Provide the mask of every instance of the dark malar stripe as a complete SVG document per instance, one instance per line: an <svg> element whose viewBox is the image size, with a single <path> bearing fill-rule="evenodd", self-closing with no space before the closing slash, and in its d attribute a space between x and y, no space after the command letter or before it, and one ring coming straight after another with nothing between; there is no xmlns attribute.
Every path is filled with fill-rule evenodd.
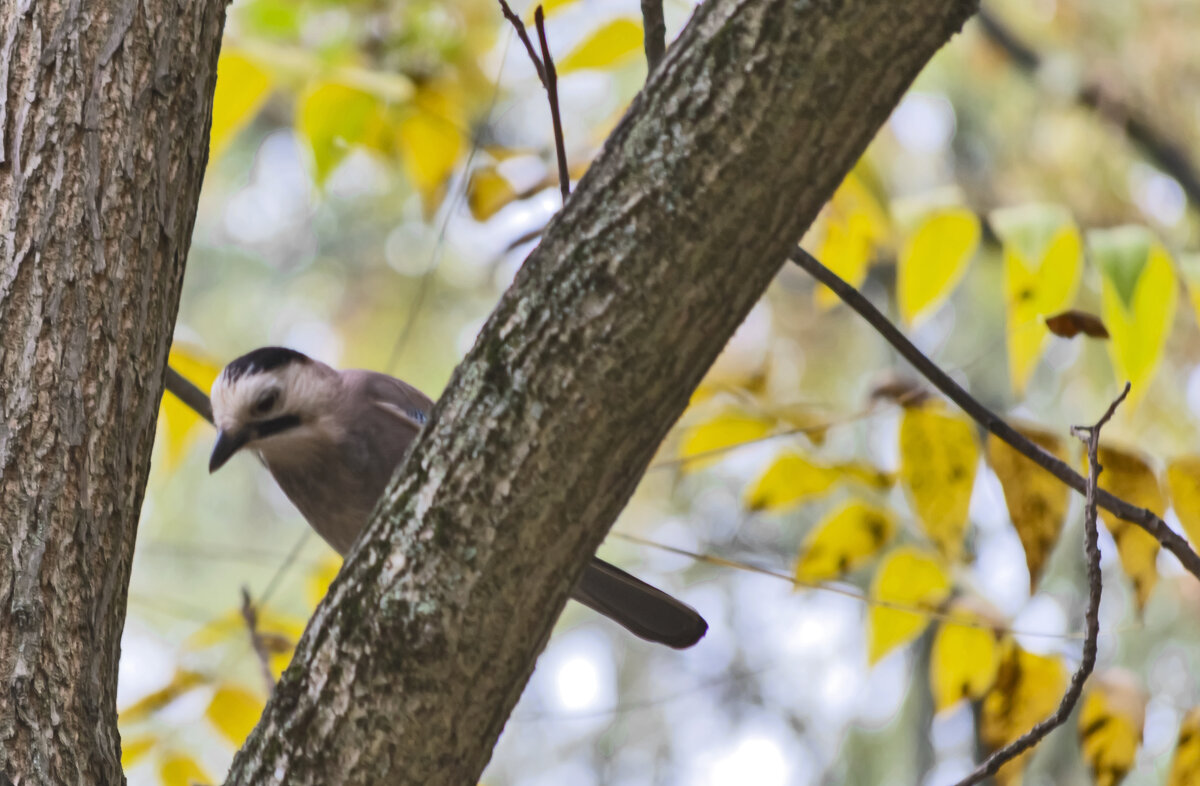
<svg viewBox="0 0 1200 786"><path fill-rule="evenodd" d="M284 415L256 424L253 428L256 440L268 437L296 427L301 424L301 419L298 415L291 414Z"/></svg>

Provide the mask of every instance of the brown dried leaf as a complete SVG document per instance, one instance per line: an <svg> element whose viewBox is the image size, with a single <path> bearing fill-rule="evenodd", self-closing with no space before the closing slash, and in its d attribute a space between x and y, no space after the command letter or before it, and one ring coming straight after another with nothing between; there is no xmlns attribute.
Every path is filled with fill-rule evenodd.
<svg viewBox="0 0 1200 786"><path fill-rule="evenodd" d="M1102 320L1096 315L1086 312L1072 309L1046 318L1045 323L1048 329L1056 335L1065 338L1072 338L1082 333L1092 338L1109 339L1109 333Z"/></svg>

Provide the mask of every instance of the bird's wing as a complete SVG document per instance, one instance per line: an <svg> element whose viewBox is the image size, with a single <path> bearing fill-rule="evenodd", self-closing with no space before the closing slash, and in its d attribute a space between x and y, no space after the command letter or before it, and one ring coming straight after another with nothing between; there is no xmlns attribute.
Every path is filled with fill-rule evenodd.
<svg viewBox="0 0 1200 786"><path fill-rule="evenodd" d="M433 403L430 399L414 387L398 379L381 373L361 370L342 371L345 382L374 405L377 409L402 422L411 428L414 434L422 427L432 409Z"/></svg>

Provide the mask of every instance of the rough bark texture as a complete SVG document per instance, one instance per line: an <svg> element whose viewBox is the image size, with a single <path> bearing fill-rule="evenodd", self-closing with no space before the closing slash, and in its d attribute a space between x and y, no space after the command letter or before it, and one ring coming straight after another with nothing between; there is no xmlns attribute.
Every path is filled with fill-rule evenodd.
<svg viewBox="0 0 1200 786"><path fill-rule="evenodd" d="M207 153L208 129L225 0L4 0L0 5L0 784L122 784L115 706L117 668L130 565L169 344Z"/></svg>
<svg viewBox="0 0 1200 786"><path fill-rule="evenodd" d="M960 26L976 6L969 0L845 0L708 0L670 50L487 324L317 615L257 729L235 761L228 784L475 784L577 575L630 495L661 438L683 409L693 388L924 63Z"/></svg>

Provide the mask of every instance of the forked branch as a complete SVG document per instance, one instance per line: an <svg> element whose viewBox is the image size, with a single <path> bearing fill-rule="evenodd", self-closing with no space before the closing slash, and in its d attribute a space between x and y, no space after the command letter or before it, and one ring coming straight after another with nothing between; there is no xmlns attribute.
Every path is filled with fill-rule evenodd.
<svg viewBox="0 0 1200 786"><path fill-rule="evenodd" d="M1087 494L1087 481L1067 464L1026 437L972 396L906 338L902 332L863 295L803 249L797 248L790 259L835 293L845 303L862 317L922 375L980 425L1079 493ZM1096 492L1098 506L1144 529L1179 560L1186 570L1200 580L1200 556L1193 550L1184 537L1170 529L1158 515L1149 510L1138 507L1099 488Z"/></svg>
<svg viewBox="0 0 1200 786"><path fill-rule="evenodd" d="M1086 488L1085 527L1084 542L1088 581L1088 601L1085 617L1085 637L1080 665L1073 674L1067 690L1055 711L1025 734L992 754L969 775L958 782L957 786L970 786L995 775L1002 766L1037 744L1067 720L1081 696L1085 683L1095 667L1099 629L1099 609L1102 587L1097 519L1098 478L1102 469L1098 460L1099 433L1131 390L1129 382L1094 426L1074 426L1071 431L1084 442L1088 454L1089 475Z"/></svg>

